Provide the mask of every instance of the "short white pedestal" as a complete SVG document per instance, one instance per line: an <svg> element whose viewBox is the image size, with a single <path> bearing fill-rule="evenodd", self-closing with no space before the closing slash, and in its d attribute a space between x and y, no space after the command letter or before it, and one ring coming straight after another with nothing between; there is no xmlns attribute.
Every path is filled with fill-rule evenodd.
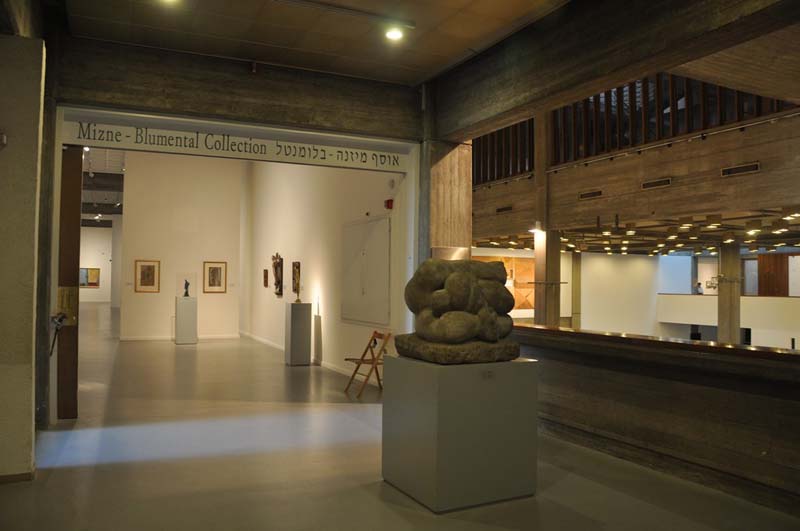
<svg viewBox="0 0 800 531"><path fill-rule="evenodd" d="M176 297L175 306L175 344L181 345L190 344L195 344L198 342L197 331L197 299L194 297Z"/></svg>
<svg viewBox="0 0 800 531"><path fill-rule="evenodd" d="M288 365L310 365L311 361L311 303L288 303L286 310L285 351L285 363Z"/></svg>
<svg viewBox="0 0 800 531"><path fill-rule="evenodd" d="M384 374L382 468L384 480L433 511L438 513L535 494L537 477L537 394L538 362L526 359L486 364L441 365L402 357L386 357Z"/></svg>

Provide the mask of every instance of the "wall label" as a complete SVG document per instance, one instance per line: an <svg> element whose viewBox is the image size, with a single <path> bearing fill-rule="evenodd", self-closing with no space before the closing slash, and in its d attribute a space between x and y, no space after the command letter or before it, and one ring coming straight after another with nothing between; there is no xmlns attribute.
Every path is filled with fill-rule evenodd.
<svg viewBox="0 0 800 531"><path fill-rule="evenodd" d="M408 155L396 153L292 142L250 137L242 137L202 130L186 131L155 129L146 127L113 125L84 121L66 121L63 126L62 143L108 148L211 156L338 167L397 172L407 172Z"/></svg>

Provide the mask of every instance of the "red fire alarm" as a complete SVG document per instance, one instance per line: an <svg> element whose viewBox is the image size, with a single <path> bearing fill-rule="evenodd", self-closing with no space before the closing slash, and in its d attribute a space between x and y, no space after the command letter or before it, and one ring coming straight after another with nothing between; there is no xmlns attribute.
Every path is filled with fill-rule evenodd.
<svg viewBox="0 0 800 531"><path fill-rule="evenodd" d="M384 205L386 209L391 210L393 207L393 199L388 199L384 201Z"/></svg>

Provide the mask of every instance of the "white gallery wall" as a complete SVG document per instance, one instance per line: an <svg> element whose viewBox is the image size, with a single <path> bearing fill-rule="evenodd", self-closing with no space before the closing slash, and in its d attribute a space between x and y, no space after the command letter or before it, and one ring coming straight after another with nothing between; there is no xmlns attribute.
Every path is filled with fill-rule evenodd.
<svg viewBox="0 0 800 531"><path fill-rule="evenodd" d="M174 335L175 295L182 293L185 274L195 276L191 291L198 298L198 333L201 338L224 338L239 337L239 278L241 181L248 163L234 160L166 154L128 152L126 164L123 240L124 255L122 273L120 339L171 339ZM134 260L160 260L160 293L134 293ZM202 289L203 261L227 261L227 293L204 294Z"/></svg>
<svg viewBox="0 0 800 531"><path fill-rule="evenodd" d="M122 215L111 215L112 225L112 257L111 280L111 291L110 296L112 308L120 308L121 304L122 276L122 271L124 262L123 251L123 232L122 230L124 221Z"/></svg>
<svg viewBox="0 0 800 531"><path fill-rule="evenodd" d="M581 321L582 329L592 331L602 331L648 335L660 335L656 318L656 298L659 287L659 259L655 257L632 255L610 255L595 253L582 253L581 280Z"/></svg>
<svg viewBox="0 0 800 531"><path fill-rule="evenodd" d="M789 262L789 296L796 297L800 297L800 254L795 256L790 256L788 260Z"/></svg>
<svg viewBox="0 0 800 531"><path fill-rule="evenodd" d="M325 366L349 374L353 367L344 361L344 357L359 356L373 329L388 329L397 334L411 331L414 322L403 301L403 287L414 271L415 212L414 197L416 185L413 180L397 174L274 163L252 162L245 183L247 202L241 219L250 221L242 241L250 240L242 255L250 264L242 269L247 276L244 289L250 298L243 306L241 324L243 333L277 348L283 348L286 305L296 298L291 289L292 261L301 261L301 300L313 303L313 313L321 316L322 338L314 338L316 360ZM391 277L390 318L388 325L357 324L341 320L343 226L347 223L389 215L391 222L390 273ZM271 257L277 252L284 258L284 294L281 299L274 294ZM269 269L270 287L263 287L263 269ZM394 198L394 209L384 209L384 200Z"/></svg>
<svg viewBox="0 0 800 531"><path fill-rule="evenodd" d="M692 270L693 256L658 256L658 292L664 294L692 294Z"/></svg>
<svg viewBox="0 0 800 531"><path fill-rule="evenodd" d="M95 288L83 287L79 288L79 302L111 302L112 268L112 228L106 227L81 227L80 244L80 268L100 268L100 278L99 287Z"/></svg>

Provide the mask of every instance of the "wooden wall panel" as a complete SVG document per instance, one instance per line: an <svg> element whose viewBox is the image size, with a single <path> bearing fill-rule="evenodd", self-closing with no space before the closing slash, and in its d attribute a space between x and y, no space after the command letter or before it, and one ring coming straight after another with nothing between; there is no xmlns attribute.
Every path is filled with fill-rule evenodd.
<svg viewBox="0 0 800 531"><path fill-rule="evenodd" d="M713 212L761 209L800 203L800 187L796 184L800 170L800 118L791 118L712 136L705 139L676 143L669 147L658 148L591 164L560 168L557 174L550 174L551 227L561 229L595 224L597 216L607 223L618 213L622 221L671 218L677 216ZM721 168L755 161L761 162L761 173L722 178ZM673 178L671 187L648 190L641 190L641 182L663 177ZM603 198L583 201L578 199L579 192L597 189L603 190Z"/></svg>
<svg viewBox="0 0 800 531"><path fill-rule="evenodd" d="M797 363L752 359L746 354L739 356L721 355L713 351L693 352L682 350L682 346L635 345L596 334L567 334L554 331L533 331L518 327L513 337L523 343L523 354L540 360L539 417L544 429L582 444L741 496L753 501L800 513L800 448L796 443L796 434L800 432L800 393L796 384L799 377Z"/></svg>
<svg viewBox="0 0 800 531"><path fill-rule="evenodd" d="M430 147L431 151L430 188L430 247L470 247L472 243L472 222L471 218L472 206L472 147L468 145L456 145L440 142L432 142Z"/></svg>
<svg viewBox="0 0 800 531"><path fill-rule="evenodd" d="M789 254L760 254L758 257L758 296L789 296Z"/></svg>
<svg viewBox="0 0 800 531"><path fill-rule="evenodd" d="M536 195L534 179L526 179L497 184L490 187L482 187L475 190L472 195L473 225L472 229L474 238L486 238L503 235L524 234L531 228L536 218ZM509 207L513 209L506 212L497 213L497 209Z"/></svg>

